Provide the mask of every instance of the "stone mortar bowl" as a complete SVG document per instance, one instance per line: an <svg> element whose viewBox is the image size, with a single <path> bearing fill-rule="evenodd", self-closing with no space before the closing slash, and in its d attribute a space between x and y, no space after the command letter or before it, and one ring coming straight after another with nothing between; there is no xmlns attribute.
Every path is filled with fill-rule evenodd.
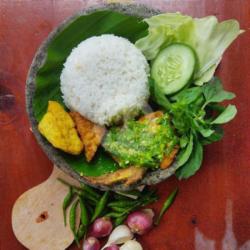
<svg viewBox="0 0 250 250"><path fill-rule="evenodd" d="M59 168L63 171L71 176L75 179L81 182L95 187L99 189L105 190L124 191L131 190L143 185L152 185L161 182L169 177L175 173L176 168L176 164L174 163L168 168L164 170L157 170L146 173L143 179L139 181L139 182L128 187L122 184L115 184L112 186L94 185L72 169L58 152L58 150L51 145L40 133L38 130L38 124L35 118L32 107L33 99L36 86L35 80L38 69L43 65L46 59L47 53L47 48L50 43L56 35L62 31L68 24L74 21L77 17L94 12L98 10L112 10L123 13L128 15L141 17L145 18L160 13L160 11L151 9L145 6L141 5L106 4L106 5L99 6L85 10L81 11L67 19L54 30L50 34L47 38L42 44L36 53L31 65L28 75L26 85L26 107L32 128L34 134L39 144L50 160Z"/></svg>

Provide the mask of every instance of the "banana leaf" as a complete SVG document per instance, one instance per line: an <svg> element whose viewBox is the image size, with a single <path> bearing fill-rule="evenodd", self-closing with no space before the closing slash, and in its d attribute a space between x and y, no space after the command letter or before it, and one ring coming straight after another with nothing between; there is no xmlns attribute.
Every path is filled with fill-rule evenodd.
<svg viewBox="0 0 250 250"><path fill-rule="evenodd" d="M147 34L147 25L141 18L127 15L113 11L107 10L103 10L78 17L59 33L52 41L48 47L46 60L42 67L38 71L36 78L36 88L33 103L33 110L37 121L39 122L47 110L48 101L51 100L57 101L65 107L60 89L60 76L64 63L74 47L75 47L82 41L93 36L98 36L102 34L112 34L124 37L135 43L140 38ZM85 176L97 176L117 170L118 166L107 153L100 149L97 154L93 162L87 163L83 155L77 156L72 156L61 152L61 154L69 165L76 171Z"/></svg>

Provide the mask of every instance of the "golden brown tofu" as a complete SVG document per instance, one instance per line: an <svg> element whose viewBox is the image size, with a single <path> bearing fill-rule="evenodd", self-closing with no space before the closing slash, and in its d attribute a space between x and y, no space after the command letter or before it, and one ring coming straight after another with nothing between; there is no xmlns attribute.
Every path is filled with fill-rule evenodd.
<svg viewBox="0 0 250 250"><path fill-rule="evenodd" d="M74 122L68 113L64 109L60 104L55 101L49 101L48 105L48 109L46 113L38 124L38 128L40 132L53 146L66 152L71 154L76 155L80 154L83 148L83 144L76 131Z"/></svg>
<svg viewBox="0 0 250 250"><path fill-rule="evenodd" d="M91 161L95 154L99 146L106 131L105 127L99 126L88 120L82 116L77 112L70 112L70 114L76 125L78 133L79 133L83 143L85 152L85 155L88 162Z"/></svg>
<svg viewBox="0 0 250 250"><path fill-rule="evenodd" d="M131 166L123 169L120 169L112 173L111 173L96 177L84 177L88 180L93 184L106 185L111 185L117 183L124 183L124 185L128 186L138 181L142 178L146 171L146 169L142 167Z"/></svg>

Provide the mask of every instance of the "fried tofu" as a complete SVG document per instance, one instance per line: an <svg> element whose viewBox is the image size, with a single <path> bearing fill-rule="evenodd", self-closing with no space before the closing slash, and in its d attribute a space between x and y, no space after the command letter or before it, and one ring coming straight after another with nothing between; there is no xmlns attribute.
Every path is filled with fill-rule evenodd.
<svg viewBox="0 0 250 250"><path fill-rule="evenodd" d="M146 169L142 167L131 166L126 168L120 169L112 173L109 173L101 176L95 177L84 177L88 180L93 184L106 185L111 185L117 183L124 183L125 186L128 186L137 182L142 179L146 171Z"/></svg>
<svg viewBox="0 0 250 250"><path fill-rule="evenodd" d="M70 115L74 121L76 125L77 130L80 135L81 138L84 146L85 154L87 161L90 162L94 156L98 148L101 143L102 139L105 134L106 130L105 127L100 126L88 120L82 116L77 112L70 112Z"/></svg>
<svg viewBox="0 0 250 250"><path fill-rule="evenodd" d="M48 109L47 111L41 120L38 125L38 129L43 136L56 148L60 149L66 152L71 154L76 155L80 154L83 148L83 144L76 131L74 122L70 116L58 102L54 101L49 101L48 105Z"/></svg>

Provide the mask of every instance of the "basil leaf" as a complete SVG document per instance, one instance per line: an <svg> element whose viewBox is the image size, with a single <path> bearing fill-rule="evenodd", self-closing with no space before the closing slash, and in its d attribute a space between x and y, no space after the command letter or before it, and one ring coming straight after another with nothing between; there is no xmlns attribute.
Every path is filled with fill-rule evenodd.
<svg viewBox="0 0 250 250"><path fill-rule="evenodd" d="M176 162L178 168L184 165L188 160L192 152L193 148L193 135L191 134L189 138L189 141L186 148L182 149L179 153L177 157Z"/></svg>
<svg viewBox="0 0 250 250"><path fill-rule="evenodd" d="M189 140L188 136L184 135L182 136L181 136L179 141L180 145L180 146L182 149L186 147L189 141Z"/></svg>
<svg viewBox="0 0 250 250"><path fill-rule="evenodd" d="M207 106L208 110L220 112L218 113L222 113L225 109L225 107L220 105L216 103L212 103Z"/></svg>
<svg viewBox="0 0 250 250"><path fill-rule="evenodd" d="M185 89L181 91L175 95L171 97L171 100L181 102L179 103L188 104L193 103L195 101L202 95L202 89L199 87L193 87L191 88Z"/></svg>
<svg viewBox="0 0 250 250"><path fill-rule="evenodd" d="M216 142L222 139L223 135L224 135L224 131L223 130L220 126L215 126L217 127L213 127L214 131L214 133L210 135L210 136L206 138L202 138L201 141L202 145L206 145L210 144L214 142Z"/></svg>
<svg viewBox="0 0 250 250"><path fill-rule="evenodd" d="M213 102L220 102L226 100L230 100L234 98L235 96L235 94L234 93L223 90L223 87L220 80L218 78L214 77L210 82L202 86L202 91L206 100L206 104Z"/></svg>
<svg viewBox="0 0 250 250"><path fill-rule="evenodd" d="M210 123L213 124L223 124L228 122L233 119L236 115L237 114L237 110L235 106L233 105L228 105L224 111L214 120Z"/></svg>
<svg viewBox="0 0 250 250"><path fill-rule="evenodd" d="M210 128L211 127L210 123L206 123L202 120L203 123L202 124L200 123L195 120L194 119L193 123L195 127L197 132L198 132L204 137L208 137L215 131Z"/></svg>
<svg viewBox="0 0 250 250"><path fill-rule="evenodd" d="M186 179L190 177L196 173L201 166L203 158L203 147L202 145L197 138L198 137L195 137L193 150L190 157L186 163L179 169L177 170L176 175L178 178L179 179Z"/></svg>
<svg viewBox="0 0 250 250"><path fill-rule="evenodd" d="M200 127L199 130L199 131L203 137L207 137L211 136L214 132L214 130L207 128Z"/></svg>

